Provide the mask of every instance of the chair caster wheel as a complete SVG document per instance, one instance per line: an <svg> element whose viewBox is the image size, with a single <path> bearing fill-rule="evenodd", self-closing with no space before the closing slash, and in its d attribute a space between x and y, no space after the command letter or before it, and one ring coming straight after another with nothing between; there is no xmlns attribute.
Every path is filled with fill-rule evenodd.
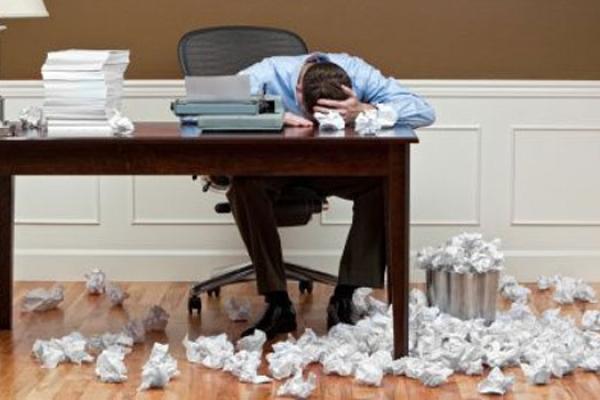
<svg viewBox="0 0 600 400"><path fill-rule="evenodd" d="M200 296L196 295L192 295L188 300L188 311L189 315L193 315L194 310L196 310L198 315L201 315L202 303Z"/></svg>
<svg viewBox="0 0 600 400"><path fill-rule="evenodd" d="M221 288L220 287L216 287L218 288L212 289L207 291L208 296L211 297L218 297L220 296L220 292Z"/></svg>
<svg viewBox="0 0 600 400"><path fill-rule="evenodd" d="M299 284L299 290L301 294L306 294L304 293L312 294L313 290L313 281L305 280L307 281L300 281Z"/></svg>

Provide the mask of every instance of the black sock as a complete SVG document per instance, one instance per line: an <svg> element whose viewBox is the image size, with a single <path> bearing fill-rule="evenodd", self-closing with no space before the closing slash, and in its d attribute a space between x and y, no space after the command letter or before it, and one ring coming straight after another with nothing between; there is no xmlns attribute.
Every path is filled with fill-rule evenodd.
<svg viewBox="0 0 600 400"><path fill-rule="evenodd" d="M337 298L352 298L354 291L358 288L357 286L340 284L335 287L334 295L333 296Z"/></svg>
<svg viewBox="0 0 600 400"><path fill-rule="evenodd" d="M288 295L287 291L272 291L274 292L270 292L265 295L265 301L270 304L274 305L278 305L287 306L291 305L291 301Z"/></svg>

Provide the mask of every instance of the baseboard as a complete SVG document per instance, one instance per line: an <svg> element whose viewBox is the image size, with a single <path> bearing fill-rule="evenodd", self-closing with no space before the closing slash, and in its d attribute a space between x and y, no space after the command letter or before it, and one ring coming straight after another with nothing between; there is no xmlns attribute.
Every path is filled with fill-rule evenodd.
<svg viewBox="0 0 600 400"><path fill-rule="evenodd" d="M53 250L18 250L15 255L16 261L14 274L16 280L57 281L83 281L84 274L92 268L100 268L105 271L110 279L117 281L194 281L208 278L214 270L224 266L244 263L248 261L244 252L236 250ZM506 271L522 282L533 282L541 275L561 274L581 278L587 281L598 281L597 267L600 263L600 251L510 251L505 253L506 259ZM298 251L291 250L284 252L286 259L292 262L303 264L328 273L336 273L340 254L334 250L312 251ZM424 282L424 272L411 267L411 282Z"/></svg>
<svg viewBox="0 0 600 400"><path fill-rule="evenodd" d="M195 281L208 278L214 270L225 266L239 264L249 261L244 251L206 250L79 250L34 249L36 250L16 250L14 280L50 281L79 281L84 279L84 274L93 268L101 268L111 280L120 281ZM288 251L284 253L288 261L303 264L325 272L336 273L339 254L335 251L306 252L302 251Z"/></svg>

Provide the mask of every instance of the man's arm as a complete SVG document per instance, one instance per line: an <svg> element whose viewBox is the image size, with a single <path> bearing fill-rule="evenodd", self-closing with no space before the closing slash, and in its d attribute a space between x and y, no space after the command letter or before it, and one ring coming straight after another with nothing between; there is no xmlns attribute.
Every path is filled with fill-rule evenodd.
<svg viewBox="0 0 600 400"><path fill-rule="evenodd" d="M274 65L271 59L267 58L259 62L254 64L239 72L238 71L238 75L248 75L250 78L251 90L251 94L256 95L262 94L264 85L271 81L275 77Z"/></svg>
<svg viewBox="0 0 600 400"><path fill-rule="evenodd" d="M385 104L390 106L396 111L398 118L396 123L407 125L414 128L430 125L435 121L435 112L431 106L422 98L402 86L393 78L387 78L382 75L380 71L367 63L363 60L357 57L353 57L353 82L354 88L362 102L373 104Z"/></svg>
<svg viewBox="0 0 600 400"><path fill-rule="evenodd" d="M271 58L267 58L237 73L240 75L248 75L250 78L251 90L251 94L256 95L262 94L264 86L275 79L276 74L275 70L276 66ZM286 111L284 114L284 125L288 126L305 127L309 127L313 126L313 122L305 118Z"/></svg>
<svg viewBox="0 0 600 400"><path fill-rule="evenodd" d="M348 97L344 100L334 100L322 98L318 100L316 105L313 110L315 112L327 113L332 110L337 111L347 123L352 123L360 113L376 108L374 105L360 101L356 93L350 88L342 84L341 88Z"/></svg>

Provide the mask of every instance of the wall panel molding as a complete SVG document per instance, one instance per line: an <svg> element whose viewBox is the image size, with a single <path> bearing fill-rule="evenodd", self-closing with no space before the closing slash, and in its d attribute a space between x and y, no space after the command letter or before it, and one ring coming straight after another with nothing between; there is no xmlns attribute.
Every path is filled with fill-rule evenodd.
<svg viewBox="0 0 600 400"><path fill-rule="evenodd" d="M473 174L473 183L474 191L473 196L474 208L472 211L475 218L471 219L465 219L455 218L447 219L435 218L419 219L411 218L411 226L461 226L468 227L479 226L481 223L481 219L482 153L482 133L480 124L455 124L451 125L441 124L437 124L433 126L420 129L421 134L429 132L472 132L476 137L476 146L475 150L476 168ZM329 216L330 212L322 212L320 218L320 224L326 226L349 226L351 223L351 215L341 218L334 218ZM414 178L410 184L414 186ZM412 171L415 171L414 167L410 167ZM417 146L423 146L422 143Z"/></svg>
<svg viewBox="0 0 600 400"><path fill-rule="evenodd" d="M510 196L510 223L514 226L544 226L548 227L573 226L600 226L600 219L584 220L579 220L566 218L558 219L535 219L519 218L516 216L517 202L517 190L516 185L518 172L516 163L517 145L517 140L518 136L530 133L543 133L548 135L552 135L556 133L581 132L597 134L600 140L600 125L562 125L533 124L529 125L513 125L510 127L511 135L511 183L510 187L511 191ZM598 165L600 168L600 153L599 151ZM590 181L590 186L594 183ZM577 155L572 156L577 157Z"/></svg>
<svg viewBox="0 0 600 400"><path fill-rule="evenodd" d="M184 218L168 218L146 217L140 217L137 208L137 201L139 197L136 193L136 184L137 180L135 176L132 176L130 182L131 192L131 203L130 207L131 213L131 225L162 225L181 226L186 225L191 226L214 225L222 225L229 226L236 225L232 217L228 219L220 219L214 217L218 215L214 211L209 215L205 215L204 217ZM222 201L227 201L227 200L224 194ZM203 201L200 198L196 201ZM194 184L202 184L197 182Z"/></svg>
<svg viewBox="0 0 600 400"><path fill-rule="evenodd" d="M94 189L93 213L94 214L87 218L64 218L56 217L50 218L28 217L15 217L15 225L58 225L62 226L75 225L101 225L101 214L100 210L101 206L101 180L99 176L95 177L89 177L95 181ZM17 179L17 186L19 183Z"/></svg>
<svg viewBox="0 0 600 400"><path fill-rule="evenodd" d="M481 225L481 206L482 184L482 131L481 124L456 124L452 125L440 124L436 124L432 126L424 128L420 131L427 132L448 132L452 134L452 132L470 132L476 136L475 158L476 167L472 177L472 184L474 189L473 196L474 208L472 212L475 218L471 219L462 219L458 218L444 219L437 219L433 218L425 219L413 219L410 225L419 226L465 226L472 227ZM447 166L438 166L440 169Z"/></svg>

